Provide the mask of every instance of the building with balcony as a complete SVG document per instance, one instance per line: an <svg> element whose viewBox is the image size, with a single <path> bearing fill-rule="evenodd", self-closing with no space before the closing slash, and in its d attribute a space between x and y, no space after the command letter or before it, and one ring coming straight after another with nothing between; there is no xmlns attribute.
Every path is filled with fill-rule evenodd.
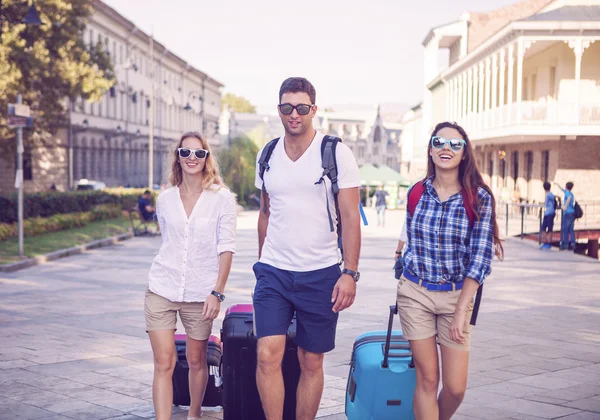
<svg viewBox="0 0 600 420"><path fill-rule="evenodd" d="M222 84L173 53L166 46L155 40L151 43L151 37L126 18L100 0L94 0L94 11L85 28L83 39L87 44L102 42L113 63L117 82L104 96L100 102L93 103L82 100L66 105L70 116L70 125L59 129L49 144L25 152L24 186L27 192L48 190L53 183L61 190L69 189L78 180L83 178L102 182L109 186L149 186L150 136L152 130L153 184L166 181L175 145L184 131L200 131L207 137L212 147L221 147L218 125L221 109L221 94ZM14 190L14 161L0 167L0 192Z"/></svg>
<svg viewBox="0 0 600 420"><path fill-rule="evenodd" d="M568 181L575 182L574 192L578 200L591 200L600 198L600 0L530 0L487 13L465 14L454 22L431 29L423 43L425 50L425 83L422 110L421 131L425 145L435 124L445 120L456 121L465 128L474 147L477 163L486 180L499 198L541 202L544 197L542 184L545 180L563 185ZM449 65L440 71L440 50L446 50Z"/></svg>

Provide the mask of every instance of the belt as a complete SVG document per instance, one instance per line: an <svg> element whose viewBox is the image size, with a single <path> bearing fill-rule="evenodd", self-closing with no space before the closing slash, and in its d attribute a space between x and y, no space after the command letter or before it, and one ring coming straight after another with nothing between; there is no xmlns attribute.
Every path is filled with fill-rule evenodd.
<svg viewBox="0 0 600 420"><path fill-rule="evenodd" d="M463 281L457 282L456 283L452 282L435 283L422 280L417 277L413 274L406 270L403 271L403 276L407 279L430 291L452 291L461 290L463 285Z"/></svg>

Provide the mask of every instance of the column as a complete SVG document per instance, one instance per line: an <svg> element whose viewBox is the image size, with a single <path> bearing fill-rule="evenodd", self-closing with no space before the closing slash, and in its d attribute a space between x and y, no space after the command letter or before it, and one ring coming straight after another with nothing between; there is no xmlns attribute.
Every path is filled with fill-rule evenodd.
<svg viewBox="0 0 600 420"><path fill-rule="evenodd" d="M517 124L521 124L522 114L522 99L523 65L523 61L525 48L524 47L524 38L520 37L517 43L517 88L516 92L517 114L516 120Z"/></svg>
<svg viewBox="0 0 600 420"><path fill-rule="evenodd" d="M462 103L461 108L462 112L461 115L461 119L463 122L463 124L466 124L467 108L467 93L468 85L467 72L463 72L461 76L462 78Z"/></svg>
<svg viewBox="0 0 600 420"><path fill-rule="evenodd" d="M576 91L576 123L578 124L580 120L580 114L581 106L580 102L581 96L581 89L580 85L581 73L581 65L583 52L591 45L591 41L579 38L577 39L568 41L569 47L574 50L575 56L575 69Z"/></svg>
<svg viewBox="0 0 600 420"><path fill-rule="evenodd" d="M451 80L446 80L445 83L445 120L448 121L451 119L450 116L450 105L451 99L450 90L451 92L450 85Z"/></svg>
<svg viewBox="0 0 600 420"><path fill-rule="evenodd" d="M498 54L494 54L492 58L492 81L491 104L492 102L491 109L491 117L490 119L492 128L495 127L497 123L497 117L498 105L497 100L498 82L497 78L498 68Z"/></svg>
<svg viewBox="0 0 600 420"><path fill-rule="evenodd" d="M455 118L455 120L459 123L462 116L463 109L462 104L462 99L463 83L462 76L460 73L457 77L457 114Z"/></svg>
<svg viewBox="0 0 600 420"><path fill-rule="evenodd" d="M472 103L473 85L472 87L473 79L473 68L469 68L467 71L467 88L466 111L466 115L467 125L469 126L471 125L472 111Z"/></svg>
<svg viewBox="0 0 600 420"><path fill-rule="evenodd" d="M488 56L485 61L485 97L484 108L485 112L484 117L484 125L487 129L489 127L490 113L490 107L491 109L490 103L491 85L490 81L491 77L491 60Z"/></svg>
<svg viewBox="0 0 600 420"><path fill-rule="evenodd" d="M508 51L508 79L507 108L508 112L507 117L507 122L512 124L512 110L514 105L513 102L513 90L514 68L514 44L510 44Z"/></svg>
<svg viewBox="0 0 600 420"><path fill-rule="evenodd" d="M483 121L484 99L484 91L485 93L484 87L485 83L484 72L484 67L485 65L483 61L478 64L479 76L479 84L478 91L479 95L478 102L478 116L477 118L478 122L477 124L479 128L483 128Z"/></svg>
<svg viewBox="0 0 600 420"><path fill-rule="evenodd" d="M505 94L505 51L504 47L500 52L500 60L499 64L500 74L499 102L500 111L498 115L499 120L497 124L502 125L504 121L504 114L506 108L504 104Z"/></svg>

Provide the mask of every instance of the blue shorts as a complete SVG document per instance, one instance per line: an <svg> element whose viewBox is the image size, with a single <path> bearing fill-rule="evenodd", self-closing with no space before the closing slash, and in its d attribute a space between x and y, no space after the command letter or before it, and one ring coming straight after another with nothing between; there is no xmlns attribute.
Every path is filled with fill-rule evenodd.
<svg viewBox="0 0 600 420"><path fill-rule="evenodd" d="M297 325L296 343L300 348L313 353L325 353L334 349L337 322L339 314L332 311L333 305L331 300L334 287L341 274L340 265L335 265L322 269L306 272L297 272L278 269L268 264L257 262L253 267L257 281L254 292L254 306L257 338L276 335L285 335L295 312Z"/></svg>
<svg viewBox="0 0 600 420"><path fill-rule="evenodd" d="M553 230L553 226L554 222L555 214L551 214L553 215L548 215L543 217L542 227L541 225L542 232L550 232L550 234Z"/></svg>

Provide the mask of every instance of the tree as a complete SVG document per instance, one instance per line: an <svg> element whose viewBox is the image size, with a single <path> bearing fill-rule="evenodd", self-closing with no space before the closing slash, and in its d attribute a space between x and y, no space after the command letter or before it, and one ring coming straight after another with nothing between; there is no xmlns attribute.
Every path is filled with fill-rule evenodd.
<svg viewBox="0 0 600 420"><path fill-rule="evenodd" d="M13 151L15 130L6 127L7 103L15 102L17 94L22 94L24 102L31 107L34 120L33 130L25 130L25 139L35 137L40 139L49 138L61 127L65 126L67 122L66 98L75 101L80 98L92 101L99 101L105 92L115 83L111 60L102 41L88 45L84 44L83 33L87 19L93 13L92 0L51 0L39 1L35 3L41 18L42 24L38 26L30 26L20 23L28 10L28 2L20 0L2 0L2 36L0 44L0 148Z"/></svg>
<svg viewBox="0 0 600 420"><path fill-rule="evenodd" d="M238 197L239 204L245 204L248 197L251 193L256 191L254 184L256 167L256 157L259 150L258 146L252 141L245 137L238 137L233 139L230 147L219 152L218 159L223 177L226 184Z"/></svg>
<svg viewBox="0 0 600 420"><path fill-rule="evenodd" d="M255 114L256 110L255 106L250 103L246 98L232 94L233 93L226 93L222 98L221 104L223 109L227 107L231 108L234 112L241 113L250 113Z"/></svg>

